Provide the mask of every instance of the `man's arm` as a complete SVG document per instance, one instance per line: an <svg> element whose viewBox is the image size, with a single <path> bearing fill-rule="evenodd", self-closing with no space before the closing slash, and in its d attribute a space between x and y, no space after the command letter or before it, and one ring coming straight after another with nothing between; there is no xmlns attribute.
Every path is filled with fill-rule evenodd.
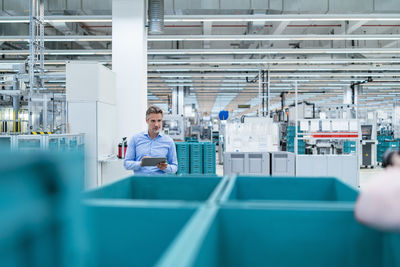
<svg viewBox="0 0 400 267"><path fill-rule="evenodd" d="M136 157L136 141L134 137L133 136L128 144L128 146L125 159L124 161L124 165L125 169L130 170L139 170L141 167L141 161L135 161Z"/></svg>
<svg viewBox="0 0 400 267"><path fill-rule="evenodd" d="M176 151L175 143L171 140L171 143L168 152L167 157L168 165L164 172L169 173L176 173L178 168L178 165Z"/></svg>

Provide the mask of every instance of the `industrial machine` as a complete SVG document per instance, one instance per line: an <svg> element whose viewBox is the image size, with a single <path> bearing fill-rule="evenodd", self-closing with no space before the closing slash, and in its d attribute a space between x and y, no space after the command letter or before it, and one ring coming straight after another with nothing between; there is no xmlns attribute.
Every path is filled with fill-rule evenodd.
<svg viewBox="0 0 400 267"><path fill-rule="evenodd" d="M294 142L291 146L294 147L297 142L296 161L296 176L315 176L319 177L324 176L333 176L355 187L359 186L359 156L357 152L360 152L359 145L360 136L359 127L359 122L357 118L349 119L334 118L330 119L302 119L297 122L297 132L295 126L291 126L291 137L296 130Z"/></svg>
<svg viewBox="0 0 400 267"><path fill-rule="evenodd" d="M361 163L360 165L367 168L369 167L373 168L376 166L377 162L377 148L376 131L374 131L375 127L377 127L373 124L369 124L371 125L361 125L361 133L362 137L361 144L361 151L362 155L361 159Z"/></svg>
<svg viewBox="0 0 400 267"><path fill-rule="evenodd" d="M168 114L163 116L163 127L164 133L168 135L174 140L176 140L183 141L185 137L184 119L183 115L172 115Z"/></svg>

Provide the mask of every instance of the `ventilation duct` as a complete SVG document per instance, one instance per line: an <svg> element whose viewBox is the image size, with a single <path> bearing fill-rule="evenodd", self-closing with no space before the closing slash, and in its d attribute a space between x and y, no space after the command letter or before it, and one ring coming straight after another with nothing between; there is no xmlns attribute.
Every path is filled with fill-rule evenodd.
<svg viewBox="0 0 400 267"><path fill-rule="evenodd" d="M163 32L164 22L164 0L149 0L148 16L149 18L149 33L152 34L160 34Z"/></svg>

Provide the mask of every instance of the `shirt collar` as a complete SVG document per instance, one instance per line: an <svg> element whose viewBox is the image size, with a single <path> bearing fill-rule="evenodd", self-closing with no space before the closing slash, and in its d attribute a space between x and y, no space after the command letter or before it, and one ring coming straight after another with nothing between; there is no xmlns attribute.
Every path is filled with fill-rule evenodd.
<svg viewBox="0 0 400 267"><path fill-rule="evenodd" d="M163 134L161 130L156 138L161 137L165 134L164 133ZM144 131L143 134L148 137L150 138L149 133L148 135L148 130L146 131Z"/></svg>

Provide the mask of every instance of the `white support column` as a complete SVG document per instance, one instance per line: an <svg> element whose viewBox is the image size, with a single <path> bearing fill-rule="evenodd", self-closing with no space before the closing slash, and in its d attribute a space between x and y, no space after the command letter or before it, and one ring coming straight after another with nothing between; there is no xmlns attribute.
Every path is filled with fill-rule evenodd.
<svg viewBox="0 0 400 267"><path fill-rule="evenodd" d="M172 114L175 115L183 115L184 97L184 90L183 86L176 86L172 91Z"/></svg>
<svg viewBox="0 0 400 267"><path fill-rule="evenodd" d="M343 104L352 104L352 98L353 94L352 89L350 86L344 86L343 89Z"/></svg>
<svg viewBox="0 0 400 267"><path fill-rule="evenodd" d="M125 136L129 137L138 132L146 129L145 116L145 112L147 108L147 30L145 26L146 20L146 0L140 0L134 1L130 0L113 0L112 7L112 66L113 70L116 74L116 94L118 131L117 131L119 139Z"/></svg>
<svg viewBox="0 0 400 267"><path fill-rule="evenodd" d="M178 113L178 87L174 87L172 90L172 113L173 115L177 115Z"/></svg>
<svg viewBox="0 0 400 267"><path fill-rule="evenodd" d="M184 88L183 86L179 86L178 89L178 115L183 115L184 113Z"/></svg>

